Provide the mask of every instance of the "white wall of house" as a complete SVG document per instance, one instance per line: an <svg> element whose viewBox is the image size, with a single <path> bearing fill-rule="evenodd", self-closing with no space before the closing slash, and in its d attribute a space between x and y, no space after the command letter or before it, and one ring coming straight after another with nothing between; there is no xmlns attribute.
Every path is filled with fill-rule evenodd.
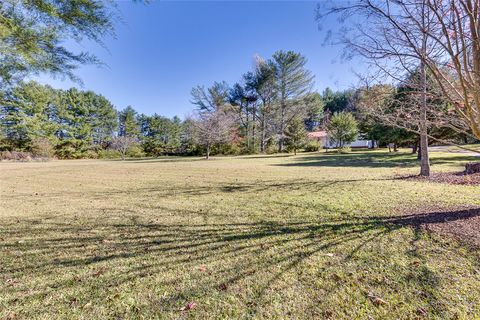
<svg viewBox="0 0 480 320"><path fill-rule="evenodd" d="M357 148L372 148L377 147L377 146L375 142L371 140L358 139L353 142L345 145L346 147ZM336 148L337 144L333 142L331 142L327 137L325 140L324 147L329 148Z"/></svg>

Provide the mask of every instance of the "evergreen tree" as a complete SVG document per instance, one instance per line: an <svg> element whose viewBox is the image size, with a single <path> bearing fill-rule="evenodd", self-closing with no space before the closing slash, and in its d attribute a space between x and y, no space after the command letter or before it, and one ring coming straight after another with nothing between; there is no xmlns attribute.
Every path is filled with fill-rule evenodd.
<svg viewBox="0 0 480 320"><path fill-rule="evenodd" d="M286 138L287 148L294 151L294 155L296 155L298 149L302 148L305 144L307 133L303 119L300 117L294 117L289 124L286 131Z"/></svg>
<svg viewBox="0 0 480 320"><path fill-rule="evenodd" d="M303 99L310 91L313 85L314 76L304 67L307 61L305 57L298 53L290 51L278 51L274 53L270 62L274 70L276 86L275 85L277 101L279 110L278 130L277 130L279 138L278 147L279 152L284 151L285 130L290 121L301 112L305 112L305 105Z"/></svg>
<svg viewBox="0 0 480 320"><path fill-rule="evenodd" d="M332 117L327 127L328 134L330 141L337 144L337 147L342 148L347 144L354 142L358 134L358 126L357 122L351 113L341 112L343 113L335 113Z"/></svg>
<svg viewBox="0 0 480 320"><path fill-rule="evenodd" d="M140 134L140 124L137 118L137 113L133 107L129 106L122 110L119 114L119 136L124 136L136 138L139 138Z"/></svg>
<svg viewBox="0 0 480 320"><path fill-rule="evenodd" d="M111 21L115 18L112 1L83 0L55 1L48 0L5 0L0 3L0 87L4 87L28 75L44 72L68 76L75 79L74 72L78 65L86 63L94 63L97 59L92 55L85 52L74 53L63 45L64 40L73 39L79 40L84 39L99 42L108 34L113 34L113 25Z"/></svg>

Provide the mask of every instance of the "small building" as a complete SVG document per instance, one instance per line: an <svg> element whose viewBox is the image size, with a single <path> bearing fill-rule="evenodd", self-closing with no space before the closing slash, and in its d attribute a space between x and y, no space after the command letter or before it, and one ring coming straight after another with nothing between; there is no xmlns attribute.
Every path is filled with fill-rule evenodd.
<svg viewBox="0 0 480 320"><path fill-rule="evenodd" d="M329 139L328 134L324 129L319 131L309 132L307 135L308 139L317 141L321 144L323 148L336 148L339 146L334 142ZM352 148L358 148L371 149L377 147L377 143L372 140L361 139L361 135L358 139L353 142L344 146Z"/></svg>

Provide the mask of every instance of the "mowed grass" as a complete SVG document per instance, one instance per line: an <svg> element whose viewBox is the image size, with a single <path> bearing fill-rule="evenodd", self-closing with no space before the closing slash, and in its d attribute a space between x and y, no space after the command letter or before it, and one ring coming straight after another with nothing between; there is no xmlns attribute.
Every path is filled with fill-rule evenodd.
<svg viewBox="0 0 480 320"><path fill-rule="evenodd" d="M421 211L452 210L465 205L480 205L480 188L476 186L447 185L422 181L393 179L398 176L418 173L414 155L379 152L357 152L345 155L315 153L295 156L252 156L206 160L195 158L174 158L122 161L54 161L46 163L0 163L0 318L41 319L177 319L187 318L210 319L412 319L416 318L449 319L480 319L480 250L448 237L430 233L412 225L392 223L390 218ZM459 171L465 161L473 160L463 154L432 153L433 171Z"/></svg>

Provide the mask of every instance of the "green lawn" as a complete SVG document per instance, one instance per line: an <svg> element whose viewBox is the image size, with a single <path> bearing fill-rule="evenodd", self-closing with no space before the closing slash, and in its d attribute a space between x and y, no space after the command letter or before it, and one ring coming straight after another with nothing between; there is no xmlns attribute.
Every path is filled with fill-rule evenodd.
<svg viewBox="0 0 480 320"><path fill-rule="evenodd" d="M417 162L413 155L378 152L356 152L344 155L316 153L294 156L251 156L205 160L194 158L172 158L122 161L54 161L46 163L0 163L0 319L11 317L23 319L61 319L72 318L93 319L170 318L229 319L235 318L314 319L410 319L417 318L452 319L480 319L480 250L446 236L424 231L400 216L411 213L455 210L464 205L480 205L480 187L441 184L414 180L397 180L394 176L418 173ZM460 171L464 162L475 159L461 154L436 152L432 155L433 171Z"/></svg>

